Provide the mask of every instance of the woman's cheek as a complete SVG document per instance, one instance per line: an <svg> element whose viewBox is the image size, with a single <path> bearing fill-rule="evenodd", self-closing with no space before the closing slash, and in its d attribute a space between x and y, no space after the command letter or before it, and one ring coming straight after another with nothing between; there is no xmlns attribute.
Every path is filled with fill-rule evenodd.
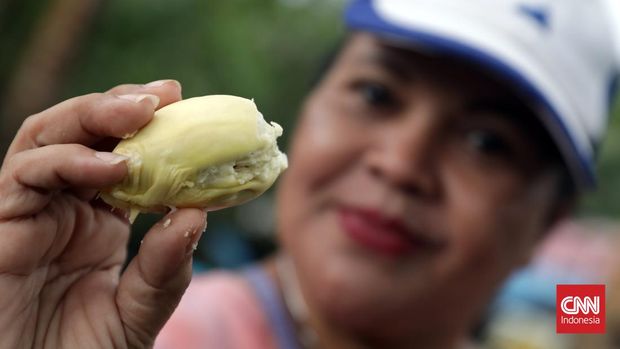
<svg viewBox="0 0 620 349"><path fill-rule="evenodd" d="M324 184L328 184L336 180L348 168L355 164L363 150L368 131L366 127L362 127L344 108L326 98L315 101L311 101L305 109L297 132L291 153L291 175L307 186L306 190L313 191L322 189Z"/></svg>
<svg viewBox="0 0 620 349"><path fill-rule="evenodd" d="M279 228L282 240L286 244L288 239L302 239L304 238L288 235L296 235L301 231L312 228L321 212L327 201L335 199L338 194L329 189L346 174L347 169L351 167L363 147L360 141L363 136L363 130L356 130L355 124L351 122L351 118L340 111L336 105L327 98L318 95L309 100L302 113L289 155L290 165L281 180L278 195L278 214Z"/></svg>
<svg viewBox="0 0 620 349"><path fill-rule="evenodd" d="M473 175L472 171L452 169L444 180L447 196L447 212L450 224L452 255L446 262L445 268L460 268L467 270L475 269L480 272L487 271L492 278L500 278L525 260L543 232L544 212L548 211L549 199L543 191L552 185L542 186L536 185L537 179L526 179L514 175L506 176L496 175L487 177L480 173Z"/></svg>
<svg viewBox="0 0 620 349"><path fill-rule="evenodd" d="M494 178L484 178L479 175L475 176L464 169L453 168L444 170L444 177L446 212L451 237L450 250L450 257L445 260L444 268L467 269L474 269L482 272L488 269L508 269L514 259L511 255L518 252L514 244L522 225L524 217L517 217L518 210L514 210L515 186L517 182L512 179L498 177ZM500 267L499 263L506 264Z"/></svg>

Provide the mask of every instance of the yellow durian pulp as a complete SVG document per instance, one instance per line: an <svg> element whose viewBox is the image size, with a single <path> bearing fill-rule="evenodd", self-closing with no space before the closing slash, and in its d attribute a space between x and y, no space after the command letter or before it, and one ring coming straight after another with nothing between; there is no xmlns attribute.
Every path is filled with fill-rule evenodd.
<svg viewBox="0 0 620 349"><path fill-rule="evenodd" d="M101 198L111 206L132 210L132 219L140 212L163 211L167 208L194 207L214 210L237 205L257 197L268 189L287 166L287 158L278 148L276 140L282 133L282 128L276 123L267 123L252 100L229 95L212 95L183 100L166 106L155 112L153 119L132 137L121 141L113 152L127 156L128 175L122 182L101 192Z"/></svg>

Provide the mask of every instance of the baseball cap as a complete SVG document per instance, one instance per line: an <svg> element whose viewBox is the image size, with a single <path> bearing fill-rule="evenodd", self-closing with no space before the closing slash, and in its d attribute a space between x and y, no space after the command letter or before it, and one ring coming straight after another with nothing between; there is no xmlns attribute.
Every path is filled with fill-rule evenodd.
<svg viewBox="0 0 620 349"><path fill-rule="evenodd" d="M620 0L377 0L355 0L350 3L345 12L345 23L350 30L363 31L411 48L457 56L474 63L511 84L525 99L536 113L558 148L578 190L594 188L596 183L595 171L597 151L604 135L620 75Z"/></svg>

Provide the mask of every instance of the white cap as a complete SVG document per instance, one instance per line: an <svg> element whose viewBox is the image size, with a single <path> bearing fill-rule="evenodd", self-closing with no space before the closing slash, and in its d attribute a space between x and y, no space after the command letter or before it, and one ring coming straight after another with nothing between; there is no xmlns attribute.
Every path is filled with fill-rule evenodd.
<svg viewBox="0 0 620 349"><path fill-rule="evenodd" d="M620 67L620 0L374 0L357 0L350 4L345 14L345 22L350 29L365 31L415 47L420 47L458 56L475 63L507 80L522 93L537 113L559 149L579 189L591 188L596 184L595 167L596 153L606 129L612 101L616 91Z"/></svg>

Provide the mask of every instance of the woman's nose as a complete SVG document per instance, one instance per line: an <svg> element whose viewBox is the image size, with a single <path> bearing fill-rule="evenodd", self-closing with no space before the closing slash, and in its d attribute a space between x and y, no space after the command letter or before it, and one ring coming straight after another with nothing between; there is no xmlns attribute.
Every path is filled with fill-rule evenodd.
<svg viewBox="0 0 620 349"><path fill-rule="evenodd" d="M409 193L428 197L437 195L439 187L438 167L439 157L437 145L441 143L439 128L439 118L433 115L431 111L418 109L417 111L388 124L376 128L373 136L373 145L368 153L367 160L368 167L371 174Z"/></svg>

